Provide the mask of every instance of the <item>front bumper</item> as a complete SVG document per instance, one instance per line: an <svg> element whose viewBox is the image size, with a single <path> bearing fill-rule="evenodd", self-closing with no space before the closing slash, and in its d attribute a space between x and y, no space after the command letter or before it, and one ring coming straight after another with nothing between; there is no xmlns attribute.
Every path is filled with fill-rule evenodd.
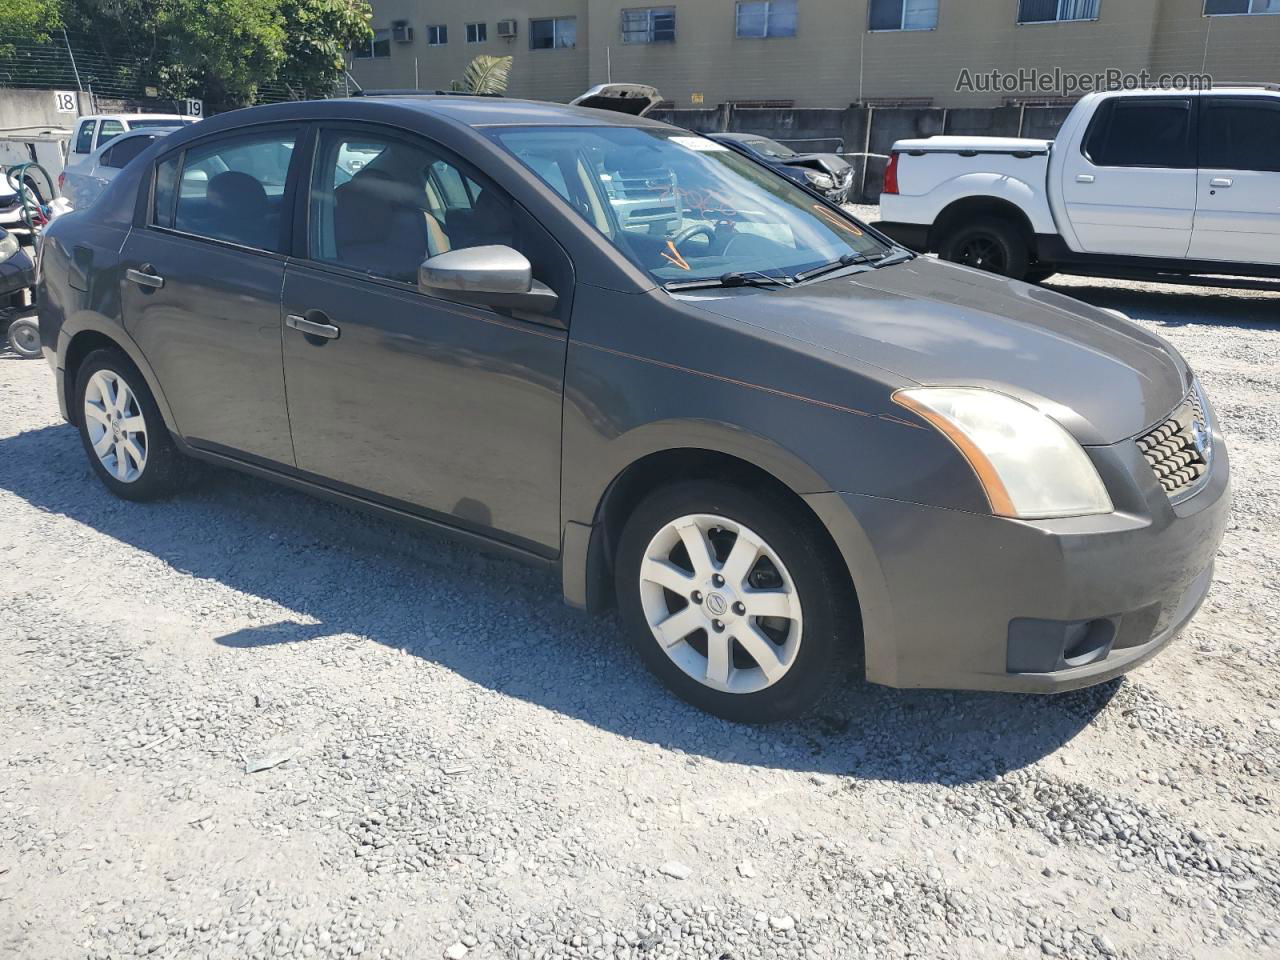
<svg viewBox="0 0 1280 960"><path fill-rule="evenodd" d="M849 566L862 608L868 680L892 686L1054 693L1103 682L1136 667L1159 652L1191 619L1209 590L1215 556L1226 526L1230 507L1230 469L1225 444L1215 432L1215 456L1211 470L1193 496L1171 503L1133 441L1088 450L1112 493L1117 511L1108 515L1041 521L1019 521L852 494L818 494L806 498L833 534ZM1064 625L1104 622L1113 630L1108 644L1093 658L1054 657L1054 669L1029 669L1021 644L1027 622Z"/></svg>
<svg viewBox="0 0 1280 960"><path fill-rule="evenodd" d="M35 271L33 263L25 248L20 248L17 253L0 263L0 306L4 306L4 299L23 290L35 286Z"/></svg>

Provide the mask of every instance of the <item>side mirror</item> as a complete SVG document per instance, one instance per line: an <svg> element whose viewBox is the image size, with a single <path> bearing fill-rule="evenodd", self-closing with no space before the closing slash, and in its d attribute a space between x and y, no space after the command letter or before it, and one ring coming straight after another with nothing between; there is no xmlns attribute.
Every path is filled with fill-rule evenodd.
<svg viewBox="0 0 1280 960"><path fill-rule="evenodd" d="M490 245L452 250L427 259L419 267L418 284L422 293L460 301L533 313L548 313L556 307L559 297L548 287L532 278L532 265L526 257L511 247L500 245Z"/></svg>

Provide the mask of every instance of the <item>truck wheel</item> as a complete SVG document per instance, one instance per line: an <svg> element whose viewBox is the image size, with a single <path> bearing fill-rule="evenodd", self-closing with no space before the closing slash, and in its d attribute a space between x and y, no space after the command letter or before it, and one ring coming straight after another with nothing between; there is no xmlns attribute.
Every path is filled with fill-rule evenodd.
<svg viewBox="0 0 1280 960"><path fill-rule="evenodd" d="M985 217L960 225L947 235L940 247L940 256L946 260L1020 280L1026 276L1029 268L1030 252L1020 229L1010 221L994 217Z"/></svg>

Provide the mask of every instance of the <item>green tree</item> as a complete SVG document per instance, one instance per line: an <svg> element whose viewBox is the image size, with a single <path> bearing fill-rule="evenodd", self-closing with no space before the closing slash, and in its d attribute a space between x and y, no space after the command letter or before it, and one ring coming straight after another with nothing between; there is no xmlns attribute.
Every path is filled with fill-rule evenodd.
<svg viewBox="0 0 1280 960"><path fill-rule="evenodd" d="M0 56L11 56L14 51L13 41L47 42L51 32L61 25L59 0L4 0L0 5Z"/></svg>
<svg viewBox="0 0 1280 960"><path fill-rule="evenodd" d="M284 46L285 60L278 77L302 97L309 97L326 93L341 79L345 66L345 55L349 49L371 38L371 10L366 0L281 0L280 6L287 28Z"/></svg>
<svg viewBox="0 0 1280 960"><path fill-rule="evenodd" d="M108 61L139 70L141 81L158 87L165 98L199 97L210 112L251 104L262 84L283 81L300 97L326 94L342 77L344 51L352 44L370 36L370 9L366 0L62 0L62 19L80 33L90 35Z"/></svg>

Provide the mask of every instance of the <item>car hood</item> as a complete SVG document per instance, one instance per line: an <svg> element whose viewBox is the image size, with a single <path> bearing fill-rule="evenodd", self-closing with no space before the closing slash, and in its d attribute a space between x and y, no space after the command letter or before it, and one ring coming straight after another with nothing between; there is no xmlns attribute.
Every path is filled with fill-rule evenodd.
<svg viewBox="0 0 1280 960"><path fill-rule="evenodd" d="M769 292L746 290L700 302L703 309L869 364L916 384L985 386L1018 396L1059 421L1084 444L1108 444L1136 436L1168 416L1190 389L1191 374L1177 351L1161 338L1114 313L1085 304L1045 289L927 258Z"/></svg>
<svg viewBox="0 0 1280 960"><path fill-rule="evenodd" d="M834 176L839 177L852 166L843 157L837 154L817 153L819 154L797 154L796 156L779 159L780 163L790 166L806 167L822 170Z"/></svg>

